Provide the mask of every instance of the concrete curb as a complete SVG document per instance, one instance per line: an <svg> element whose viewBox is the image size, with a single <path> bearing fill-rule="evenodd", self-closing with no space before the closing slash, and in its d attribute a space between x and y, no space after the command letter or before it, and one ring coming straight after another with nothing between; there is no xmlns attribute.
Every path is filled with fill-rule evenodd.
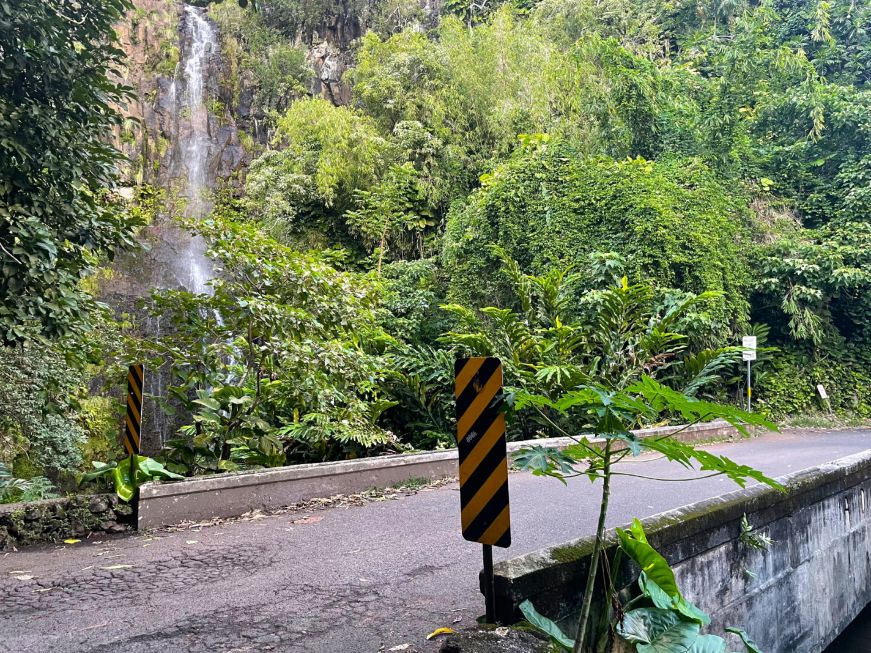
<svg viewBox="0 0 871 653"><path fill-rule="evenodd" d="M215 518L237 516L254 509L272 509L311 499L359 492L373 488L382 488L415 479L433 480L455 476L457 472L457 449L415 454L400 454L344 461L298 465L251 472L233 473L202 477L171 483L146 483L140 489L138 526L140 530L175 524L185 520L200 521ZM737 436L736 429L721 420L687 427L678 437L686 442L727 438ZM508 451L514 451L529 445L563 448L574 442L569 438L553 438L508 443ZM655 437L672 431L677 427L659 427L636 432L639 437ZM604 442L594 440L594 445Z"/></svg>

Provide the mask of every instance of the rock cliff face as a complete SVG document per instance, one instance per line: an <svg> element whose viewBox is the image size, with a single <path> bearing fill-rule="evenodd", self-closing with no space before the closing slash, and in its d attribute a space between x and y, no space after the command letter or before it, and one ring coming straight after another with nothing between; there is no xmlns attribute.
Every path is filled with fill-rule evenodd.
<svg viewBox="0 0 871 653"><path fill-rule="evenodd" d="M191 122L184 112L189 109L179 103L179 90L183 87L191 71L183 68L194 42L196 23L191 16L203 16L203 10L186 10L182 3L169 0L135 0L135 7L118 29L123 47L129 58L124 80L133 90L134 97L125 109L127 119L124 126L116 135L116 144L131 159L126 175L129 184L150 184L169 188L176 187L175 180L184 177L185 155L181 145L191 137ZM203 103L206 109L204 126L210 145L203 175L209 180L225 179L241 168L246 160L233 115L225 108L231 106L230 94L219 85L225 63L218 48L210 44L202 59Z"/></svg>
<svg viewBox="0 0 871 653"><path fill-rule="evenodd" d="M323 41L309 47L306 58L314 73L310 87L311 94L321 96L337 105L345 105L350 103L351 93L349 85L343 80L343 76L350 64L351 58L350 54L347 50L343 50L327 41Z"/></svg>

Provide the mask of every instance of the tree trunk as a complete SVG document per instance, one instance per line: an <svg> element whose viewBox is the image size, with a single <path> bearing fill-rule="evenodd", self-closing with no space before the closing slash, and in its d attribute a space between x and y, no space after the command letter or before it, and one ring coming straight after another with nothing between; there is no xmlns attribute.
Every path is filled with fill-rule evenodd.
<svg viewBox="0 0 871 653"><path fill-rule="evenodd" d="M583 598L581 613L579 620L577 637L573 648L574 653L583 653L587 650L584 646L584 639L586 638L599 561L604 542L605 526L610 494L610 482L611 478L610 467L611 444L610 440L606 445L604 455L603 474L604 478L596 536Z"/></svg>

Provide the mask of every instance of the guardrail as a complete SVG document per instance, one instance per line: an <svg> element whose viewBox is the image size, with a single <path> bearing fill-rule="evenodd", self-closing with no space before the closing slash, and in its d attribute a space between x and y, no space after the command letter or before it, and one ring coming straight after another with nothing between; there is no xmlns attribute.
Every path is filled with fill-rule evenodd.
<svg viewBox="0 0 871 653"><path fill-rule="evenodd" d="M453 477L457 474L457 449L413 454L398 454L344 461L298 465L254 471L207 476L171 483L146 483L140 489L138 519L138 529L145 529L178 523L185 520L200 521L214 518L238 516L254 509L272 509L315 498L324 498L340 494L350 494L373 488L384 488L414 479L432 480ZM737 431L725 422L717 421L691 426L678 435L684 441L714 440L737 436ZM508 443L508 450L513 451L530 444L562 448L572 443L568 437ZM641 437L654 437L670 431L676 427L659 427L636 432Z"/></svg>

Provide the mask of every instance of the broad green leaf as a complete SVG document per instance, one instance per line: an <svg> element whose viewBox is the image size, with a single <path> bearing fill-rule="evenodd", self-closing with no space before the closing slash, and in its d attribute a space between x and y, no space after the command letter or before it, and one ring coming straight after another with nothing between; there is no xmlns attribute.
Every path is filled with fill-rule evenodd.
<svg viewBox="0 0 871 653"><path fill-rule="evenodd" d="M202 397L195 400L194 399L192 403L205 407L213 411L220 410L221 406L220 402L213 398L209 397Z"/></svg>
<svg viewBox="0 0 871 653"><path fill-rule="evenodd" d="M634 456L638 456L641 452L642 447L640 441L635 435L628 431L621 431L623 432L609 433L601 433L602 437L611 440L618 440L626 443L633 457Z"/></svg>
<svg viewBox="0 0 871 653"><path fill-rule="evenodd" d="M639 541L644 543L648 543L643 527L643 526L638 518L634 518L630 527L629 532L631 536Z"/></svg>
<svg viewBox="0 0 871 653"><path fill-rule="evenodd" d="M130 463L129 459L125 459L116 467L112 469L112 472L115 484L115 491L119 498L126 502L130 502L135 495L136 487L135 482L130 473Z"/></svg>
<svg viewBox="0 0 871 653"><path fill-rule="evenodd" d="M564 476L574 474L573 466L577 461L559 449L534 446L524 448L514 453L512 459L515 466L522 470L530 471L536 476L550 476L558 479L565 483Z"/></svg>
<svg viewBox="0 0 871 653"><path fill-rule="evenodd" d="M711 620L710 616L704 612L692 603L681 597L675 604L673 608L689 619L698 622L703 626L710 624Z"/></svg>
<svg viewBox="0 0 871 653"><path fill-rule="evenodd" d="M646 572L641 572L638 583L643 595L650 599L657 608L666 609L672 609L675 603L674 598L661 589L656 583L649 579Z"/></svg>
<svg viewBox="0 0 871 653"><path fill-rule="evenodd" d="M702 635L698 636L686 653L727 653L727 648L726 641L717 635L708 635Z"/></svg>
<svg viewBox="0 0 871 653"><path fill-rule="evenodd" d="M564 414L570 409L579 407L586 408L596 405L602 405L602 395L591 387L579 390L567 392L560 397L560 399L553 403L553 407Z"/></svg>
<svg viewBox="0 0 871 653"><path fill-rule="evenodd" d="M554 642L558 644L567 650L571 651L574 645L574 641L567 637L553 621L539 613L528 599L519 604L519 608L529 623L538 630L546 635Z"/></svg>
<svg viewBox="0 0 871 653"><path fill-rule="evenodd" d="M93 465L96 469L90 472L83 474L81 478L82 482L92 481L102 476L112 473L114 468L117 466L117 463L105 463L93 461Z"/></svg>
<svg viewBox="0 0 871 653"><path fill-rule="evenodd" d="M148 457L139 457L138 463L139 470L146 476L150 478L156 478L183 479L184 477L168 470L160 462Z"/></svg>
<svg viewBox="0 0 871 653"><path fill-rule="evenodd" d="M529 407L544 408L553 408L554 404L550 398L544 395L538 394L533 394L522 390L518 390L512 394L513 409L519 411Z"/></svg>
<svg viewBox="0 0 871 653"><path fill-rule="evenodd" d="M638 540L630 533L618 528L617 533L621 547L639 566L646 575L648 579L653 581L659 588L674 599L680 598L680 592L677 586L673 572L664 557L662 556L645 541Z"/></svg>
<svg viewBox="0 0 871 653"><path fill-rule="evenodd" d="M747 653L762 653L751 637L742 628L734 627L726 627L726 631L737 635L740 637L746 648Z"/></svg>
<svg viewBox="0 0 871 653"><path fill-rule="evenodd" d="M617 628L617 633L631 643L636 644L637 653L685 653L698 636L699 626L696 622L683 622L675 612L658 608L640 608L626 613Z"/></svg>

